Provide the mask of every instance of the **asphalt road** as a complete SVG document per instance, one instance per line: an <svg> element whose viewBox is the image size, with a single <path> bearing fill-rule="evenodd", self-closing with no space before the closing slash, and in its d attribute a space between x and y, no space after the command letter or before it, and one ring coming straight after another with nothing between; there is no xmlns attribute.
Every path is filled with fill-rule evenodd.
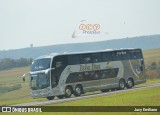
<svg viewBox="0 0 160 115"><path fill-rule="evenodd" d="M95 93L86 95L86 94L83 95L79 97L75 97L60 99L50 100L44 101L32 102L20 104L12 105L10 106L39 106L53 104L61 103L66 102L77 100L88 98L100 96L103 96L110 95L118 93L131 91L136 90L144 89L149 88L156 87L160 86L160 83L154 83L156 84L152 84L140 86L136 86L131 89L127 89L121 90L112 91L104 93Z"/></svg>

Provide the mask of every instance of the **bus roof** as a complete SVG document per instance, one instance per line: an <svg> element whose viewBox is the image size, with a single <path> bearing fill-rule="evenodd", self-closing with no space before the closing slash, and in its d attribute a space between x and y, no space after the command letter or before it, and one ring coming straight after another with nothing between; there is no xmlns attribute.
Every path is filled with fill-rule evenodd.
<svg viewBox="0 0 160 115"><path fill-rule="evenodd" d="M37 58L34 60L38 59L47 58L52 58L59 55L67 55L80 54L94 53L100 52L104 52L109 51L107 52L111 51L115 51L128 50L136 50L137 49L142 50L139 48L126 48L128 49L124 48L119 48L121 49L107 49L103 50L91 51L77 52L70 52L56 53L52 53L48 55L44 55Z"/></svg>

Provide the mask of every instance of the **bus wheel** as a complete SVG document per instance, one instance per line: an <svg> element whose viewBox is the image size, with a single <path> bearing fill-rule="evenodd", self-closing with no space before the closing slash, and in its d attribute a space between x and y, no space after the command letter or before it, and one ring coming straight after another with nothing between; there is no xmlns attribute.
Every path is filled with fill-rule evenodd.
<svg viewBox="0 0 160 115"><path fill-rule="evenodd" d="M74 95L77 96L81 96L82 92L82 87L79 85L75 87L75 90Z"/></svg>
<svg viewBox="0 0 160 115"><path fill-rule="evenodd" d="M71 97L72 93L72 91L71 87L66 87L65 90L65 97L67 98Z"/></svg>
<svg viewBox="0 0 160 115"><path fill-rule="evenodd" d="M53 100L54 98L54 96L50 96L46 98L49 100Z"/></svg>
<svg viewBox="0 0 160 115"><path fill-rule="evenodd" d="M119 83L119 89L121 90L125 88L125 81L124 80L120 80Z"/></svg>
<svg viewBox="0 0 160 115"><path fill-rule="evenodd" d="M127 82L127 88L132 88L134 85L134 83L132 79L128 79Z"/></svg>
<svg viewBox="0 0 160 115"><path fill-rule="evenodd" d="M58 96L56 97L60 99L64 98L64 95L60 95Z"/></svg>

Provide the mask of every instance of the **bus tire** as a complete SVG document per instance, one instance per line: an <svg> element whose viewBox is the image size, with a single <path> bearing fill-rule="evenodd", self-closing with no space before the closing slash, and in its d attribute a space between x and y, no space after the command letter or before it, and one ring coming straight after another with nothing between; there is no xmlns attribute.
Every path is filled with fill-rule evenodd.
<svg viewBox="0 0 160 115"><path fill-rule="evenodd" d="M69 86L68 85L65 89L65 97L67 98L71 97L72 93L72 88Z"/></svg>
<svg viewBox="0 0 160 115"><path fill-rule="evenodd" d="M134 86L134 82L133 79L129 78L127 81L127 88L132 88Z"/></svg>
<svg viewBox="0 0 160 115"><path fill-rule="evenodd" d="M119 89L122 90L124 89L126 85L124 80L122 78L119 82Z"/></svg>
<svg viewBox="0 0 160 115"><path fill-rule="evenodd" d="M77 85L75 88L75 90L74 95L77 96L81 96L82 92L83 92L82 87L83 86Z"/></svg>
<svg viewBox="0 0 160 115"><path fill-rule="evenodd" d="M49 100L53 100L54 98L54 96L50 96L46 98Z"/></svg>
<svg viewBox="0 0 160 115"><path fill-rule="evenodd" d="M64 98L64 95L61 95L57 96L58 99L60 99Z"/></svg>

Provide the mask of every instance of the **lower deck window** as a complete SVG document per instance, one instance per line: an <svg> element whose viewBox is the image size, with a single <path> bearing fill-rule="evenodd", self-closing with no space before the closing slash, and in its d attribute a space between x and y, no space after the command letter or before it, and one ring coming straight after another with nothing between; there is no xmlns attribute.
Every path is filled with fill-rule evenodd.
<svg viewBox="0 0 160 115"><path fill-rule="evenodd" d="M86 81L95 80L104 79L113 78L117 77L119 69L118 68L114 68L112 69L108 69L93 71L89 71L81 72L71 73L68 77L66 81L66 83L70 83L79 82Z"/></svg>

